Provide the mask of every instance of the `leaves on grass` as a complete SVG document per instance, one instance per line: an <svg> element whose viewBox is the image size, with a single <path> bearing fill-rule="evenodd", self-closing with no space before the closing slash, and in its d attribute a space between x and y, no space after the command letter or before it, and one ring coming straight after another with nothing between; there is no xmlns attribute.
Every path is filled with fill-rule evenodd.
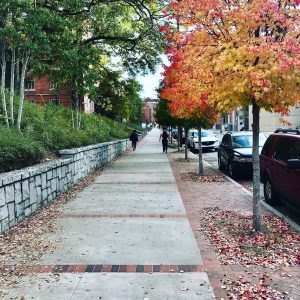
<svg viewBox="0 0 300 300"><path fill-rule="evenodd" d="M200 183L207 182L224 182L226 181L225 177L221 174L216 172L211 171L206 173L202 176L194 172L181 173L181 180L183 181L202 182Z"/></svg>
<svg viewBox="0 0 300 300"><path fill-rule="evenodd" d="M263 216L264 233L255 232L252 228L252 224L253 220L252 216L244 216L235 212L229 211L224 211L218 208L206 208L199 212L199 230L203 231L210 241L212 245L216 248L217 256L222 264L239 264L245 266L256 265L273 268L277 266L291 266L300 265L300 236L290 228L286 221L275 216Z"/></svg>

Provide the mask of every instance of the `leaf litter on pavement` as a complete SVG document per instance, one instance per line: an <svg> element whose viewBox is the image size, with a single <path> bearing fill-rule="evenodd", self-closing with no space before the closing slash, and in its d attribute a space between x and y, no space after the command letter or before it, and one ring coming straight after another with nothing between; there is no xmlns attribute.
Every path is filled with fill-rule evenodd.
<svg viewBox="0 0 300 300"><path fill-rule="evenodd" d="M258 284L254 284L249 280L240 279L233 281L226 278L221 281L223 285L220 287L226 290L228 298L234 300L263 300L269 299L270 300L285 299L285 294L274 289L267 284L266 283L266 279L267 275L262 275L259 279Z"/></svg>
<svg viewBox="0 0 300 300"><path fill-rule="evenodd" d="M173 161L185 163L195 162L199 161L197 159L189 158L185 159L185 158L180 157L178 158L177 158Z"/></svg>
<svg viewBox="0 0 300 300"><path fill-rule="evenodd" d="M282 299L297 300L299 295L300 279L296 274L298 269L300 268L299 235L293 231L285 221L276 217L263 217L263 222L265 231L261 236L252 231L251 203L248 204L250 209L247 216L218 208L204 208L199 211L193 209L193 229L197 231L200 235L196 234L195 237L202 236L206 237L205 249L213 248L221 265L221 271L217 271L212 267L208 266L209 272L216 279L216 272L219 272L219 284L216 284L218 288L215 292L219 299L248 300L273 300ZM182 174L188 174L191 166L179 169L173 168L178 175L179 182L192 181L190 177ZM216 171L205 165L204 167L205 174ZM197 174L198 164L193 164L194 174ZM251 190L252 186L248 185L244 188ZM191 188L190 193L194 195L194 190ZM196 175L193 182L198 182ZM227 206L226 202L219 205ZM215 258L208 258L209 262ZM174 158L174 162L179 161Z"/></svg>
<svg viewBox="0 0 300 300"><path fill-rule="evenodd" d="M300 267L300 237L288 224L284 219L272 215L262 216L262 220L264 229L262 234L252 230L252 215L247 216L231 211L226 211L214 206L213 208L205 208L198 212L198 230L204 233L214 248L219 261L224 265L241 265L247 269L259 266L263 268L270 269L275 271L283 267L293 266ZM287 298L288 292L280 291L277 290L266 283L267 278L272 283L272 278L267 274L261 274L258 272L252 274L254 280L246 279L242 276L234 280L226 276L221 281L221 287L226 292L228 299L239 300L262 300L293 299ZM282 272L280 281L288 279L292 276ZM251 274L251 271L244 273L247 275Z"/></svg>
<svg viewBox="0 0 300 300"><path fill-rule="evenodd" d="M112 165L110 164L96 171L82 180L73 187L55 199L55 201L50 204L43 207L21 223L17 225L5 234L0 235L0 298L7 293L8 289L16 286L18 282L18 278L29 274L33 272L35 266L44 253L54 251L56 247L54 242L46 238L46 235L52 233L57 232L58 229L56 225L57 218L63 214L60 212L59 207L75 198L76 194L91 184L102 171Z"/></svg>
<svg viewBox="0 0 300 300"><path fill-rule="evenodd" d="M215 207L213 208L206 208L199 212L199 230L203 231L212 245L216 248L217 256L222 264L239 264L245 266L260 266L273 268L279 266L295 266L300 265L300 237L288 224L284 219L272 215L262 216L262 220L264 229L264 233L255 232L252 228L252 216L245 216L232 211L225 211Z"/></svg>
<svg viewBox="0 0 300 300"><path fill-rule="evenodd" d="M209 171L210 172L205 172L204 175L200 176L198 173L194 172L181 173L181 180L184 181L201 182L199 183L208 182L225 182L227 181L225 177L221 174L219 172Z"/></svg>

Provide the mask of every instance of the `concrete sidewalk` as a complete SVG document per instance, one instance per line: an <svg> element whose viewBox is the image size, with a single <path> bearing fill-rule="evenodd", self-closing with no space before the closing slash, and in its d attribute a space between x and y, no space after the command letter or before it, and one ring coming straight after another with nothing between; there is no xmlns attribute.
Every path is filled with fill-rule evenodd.
<svg viewBox="0 0 300 300"><path fill-rule="evenodd" d="M4 299L19 299L23 296L27 299L132 299L190 299L214 299L213 292L204 269L200 253L186 214L167 156L163 154L159 140L159 130L153 129L143 141L138 145L137 150L119 160L99 176L94 184L78 194L74 200L63 206L58 233L44 237L56 242L58 248L52 253L45 253L32 275L22 279L18 288L10 292Z"/></svg>

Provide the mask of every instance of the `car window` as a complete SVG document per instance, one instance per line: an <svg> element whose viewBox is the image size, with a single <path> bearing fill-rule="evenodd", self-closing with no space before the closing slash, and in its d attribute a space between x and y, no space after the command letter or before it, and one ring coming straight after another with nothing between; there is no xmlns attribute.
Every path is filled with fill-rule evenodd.
<svg viewBox="0 0 300 300"><path fill-rule="evenodd" d="M214 136L213 132L209 131L202 131L201 133L201 137L214 137Z"/></svg>
<svg viewBox="0 0 300 300"><path fill-rule="evenodd" d="M224 135L221 142L222 145L226 145L226 135Z"/></svg>
<svg viewBox="0 0 300 300"><path fill-rule="evenodd" d="M287 162L287 160L292 159L300 159L300 141L298 141L291 139L280 139L277 144L275 149L274 156L275 159L283 162Z"/></svg>
<svg viewBox="0 0 300 300"><path fill-rule="evenodd" d="M252 148L253 144L253 139L252 135L241 135L237 136L234 136L233 139L233 147L234 149L239 148ZM264 134L260 134L259 137L259 146L261 147L265 144L266 138Z"/></svg>
<svg viewBox="0 0 300 300"><path fill-rule="evenodd" d="M287 160L292 159L299 159L300 161L300 141L294 140L292 140L292 139L288 141L289 148L288 149Z"/></svg>
<svg viewBox="0 0 300 300"><path fill-rule="evenodd" d="M271 135L266 141L261 152L262 155L264 155L268 154L271 148L274 138Z"/></svg>
<svg viewBox="0 0 300 300"><path fill-rule="evenodd" d="M227 146L231 146L231 136L228 134L224 135L224 136L222 140L222 144Z"/></svg>

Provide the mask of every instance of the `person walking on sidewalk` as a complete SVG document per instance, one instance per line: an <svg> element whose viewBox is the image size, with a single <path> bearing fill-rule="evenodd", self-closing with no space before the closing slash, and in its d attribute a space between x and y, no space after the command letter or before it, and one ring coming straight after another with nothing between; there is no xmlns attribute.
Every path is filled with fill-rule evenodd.
<svg viewBox="0 0 300 300"><path fill-rule="evenodd" d="M163 128L163 131L161 135L160 136L159 142L160 141L162 140L163 152L167 153L168 145L169 135L167 131L166 132L166 128Z"/></svg>
<svg viewBox="0 0 300 300"><path fill-rule="evenodd" d="M138 141L138 136L136 132L136 130L133 130L132 134L131 134L129 139L132 143L132 146L134 152L136 150L136 146Z"/></svg>

